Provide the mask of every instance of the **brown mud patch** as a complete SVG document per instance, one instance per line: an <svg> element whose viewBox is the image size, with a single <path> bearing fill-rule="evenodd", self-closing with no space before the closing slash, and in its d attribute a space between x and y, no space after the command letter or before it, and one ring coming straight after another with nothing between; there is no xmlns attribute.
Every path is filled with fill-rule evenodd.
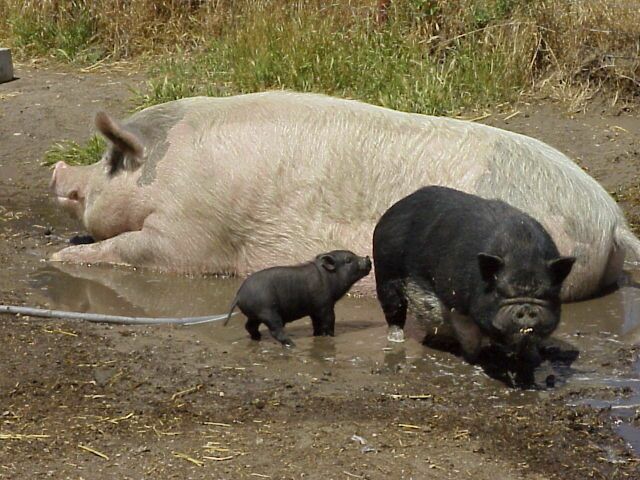
<svg viewBox="0 0 640 480"><path fill-rule="evenodd" d="M162 478L459 479L640 479L640 463L621 436L620 426L637 428L640 392L637 354L640 290L625 288L599 299L568 306L557 338L561 350L580 352L576 362L551 362L537 374L540 390L511 389L455 356L421 346L416 330L403 345L387 346L384 319L374 300L349 298L339 304L335 339L311 338L307 319L288 326L298 348L285 351L269 337L258 344L248 339L239 315L226 328L219 324L188 327L128 327L1 316L0 329L0 478ZM107 313L193 315L224 312L238 280L161 276L129 270L47 266L43 259L78 232L78 227L52 206L47 191L49 170L38 165L46 148L59 139L85 140L92 130L93 114L101 108L120 117L127 109L128 87L141 85L141 78L120 73L67 73L16 66L20 80L0 85L0 297L3 302ZM632 114L595 111L569 116L553 105L520 105L517 110L493 115L484 122L537 137L568 153L611 191L628 192L638 185L640 120ZM627 198L623 206L631 219L640 212L640 205ZM544 380L551 373L557 377L556 388L544 389ZM637 439L634 429L625 438Z"/></svg>

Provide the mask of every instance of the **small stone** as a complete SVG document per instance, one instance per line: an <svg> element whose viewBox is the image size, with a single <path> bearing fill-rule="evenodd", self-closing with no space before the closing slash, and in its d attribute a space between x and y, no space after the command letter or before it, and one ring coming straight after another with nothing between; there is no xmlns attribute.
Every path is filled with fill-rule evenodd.
<svg viewBox="0 0 640 480"><path fill-rule="evenodd" d="M11 50L7 48L0 48L0 83L6 82L14 79L13 63L12 62Z"/></svg>

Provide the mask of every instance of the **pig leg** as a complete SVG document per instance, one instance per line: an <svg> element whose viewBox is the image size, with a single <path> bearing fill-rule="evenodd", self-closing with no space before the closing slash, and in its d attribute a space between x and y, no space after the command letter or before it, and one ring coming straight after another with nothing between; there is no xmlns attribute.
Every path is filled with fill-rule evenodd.
<svg viewBox="0 0 640 480"><path fill-rule="evenodd" d="M471 363L476 363L481 350L483 335L479 327L467 316L462 315L452 310L448 315L456 337L462 349L465 359Z"/></svg>
<svg viewBox="0 0 640 480"><path fill-rule="evenodd" d="M284 333L284 323L282 319L278 313L272 311L263 312L259 317L261 322L265 324L269 329L272 336L278 341L285 346L291 347L295 346L294 342Z"/></svg>
<svg viewBox="0 0 640 480"><path fill-rule="evenodd" d="M245 328L250 335L251 339L257 341L261 340L261 335L259 331L260 320L249 317L245 325Z"/></svg>
<svg viewBox="0 0 640 480"><path fill-rule="evenodd" d="M333 309L329 310L320 314L315 314L311 316L313 327L313 336L334 336L335 328L335 313Z"/></svg>
<svg viewBox="0 0 640 480"><path fill-rule="evenodd" d="M404 286L402 280L389 281L377 286L378 299L382 308L389 327L387 337L389 341L398 342L404 342L404 337L403 329L406 321L407 307L407 300L404 291Z"/></svg>
<svg viewBox="0 0 640 480"><path fill-rule="evenodd" d="M145 266L150 265L162 266L163 260L167 263L175 256L175 245L163 240L162 234L155 229L143 227L143 230L126 232L105 240L94 243L70 246L53 254L50 258L51 261L59 261L63 262L97 264L101 263Z"/></svg>

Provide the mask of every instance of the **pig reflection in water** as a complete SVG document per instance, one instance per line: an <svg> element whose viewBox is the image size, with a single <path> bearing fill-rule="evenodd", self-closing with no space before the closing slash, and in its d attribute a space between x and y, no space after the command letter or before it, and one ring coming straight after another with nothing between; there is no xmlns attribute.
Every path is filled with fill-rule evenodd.
<svg viewBox="0 0 640 480"><path fill-rule="evenodd" d="M378 297L390 329L390 340L401 340L409 306L421 317L430 310L437 316L441 316L445 326L451 326L467 360L477 361L484 339L488 339L508 350L527 363L536 364L540 363L539 344L555 330L560 320L560 294L562 283L569 274L576 259L561 256L550 236L539 223L527 215L501 201L484 199L445 187L426 187L397 202L381 218L374 232L373 249Z"/></svg>
<svg viewBox="0 0 640 480"><path fill-rule="evenodd" d="M105 314L143 317L148 316L156 317L199 316L220 313L226 310L239 285L238 280L195 276L170 275L154 272L104 266L95 266L91 268L67 263L53 263L32 275L31 282L37 297L44 295L42 299L53 309L81 312L89 312ZM175 299L189 298L189 302L180 302Z"/></svg>

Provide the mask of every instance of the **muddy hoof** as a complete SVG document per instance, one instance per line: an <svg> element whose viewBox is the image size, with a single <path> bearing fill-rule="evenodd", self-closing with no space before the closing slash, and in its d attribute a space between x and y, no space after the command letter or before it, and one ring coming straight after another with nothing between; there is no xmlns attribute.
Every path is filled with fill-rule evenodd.
<svg viewBox="0 0 640 480"><path fill-rule="evenodd" d="M387 337L388 341L397 343L401 343L405 341L405 339L403 329L397 326L393 325L389 327Z"/></svg>

